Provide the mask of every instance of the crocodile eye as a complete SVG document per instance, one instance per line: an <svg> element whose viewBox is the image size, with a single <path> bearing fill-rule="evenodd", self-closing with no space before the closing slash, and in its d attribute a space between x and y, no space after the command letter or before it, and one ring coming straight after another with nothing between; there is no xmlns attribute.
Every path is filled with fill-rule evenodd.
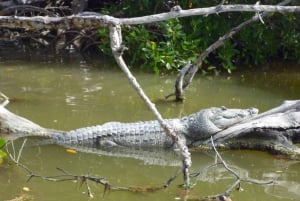
<svg viewBox="0 0 300 201"><path fill-rule="evenodd" d="M183 121L187 121L188 119L186 116L182 118Z"/></svg>

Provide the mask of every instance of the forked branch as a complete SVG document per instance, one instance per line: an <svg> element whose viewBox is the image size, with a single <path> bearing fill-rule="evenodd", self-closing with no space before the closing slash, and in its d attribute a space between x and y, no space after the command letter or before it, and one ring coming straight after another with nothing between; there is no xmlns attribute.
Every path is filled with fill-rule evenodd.
<svg viewBox="0 0 300 201"><path fill-rule="evenodd" d="M201 68L203 62L208 56L211 53L220 47L223 46L225 41L230 39L231 38L243 28L250 24L251 24L258 21L259 19L263 24L263 22L262 18L267 16L270 12L266 10L261 10L256 12L256 13L252 18L248 20L243 22L237 26L232 28L229 32L222 36L199 55L197 59L191 64L187 64L182 68L177 77L175 83L175 92L170 94L165 97L168 98L172 96L175 96L176 101L183 101L184 99L184 92L186 89L191 83L195 75L199 68ZM278 6L283 6L288 4L292 2L294 0L285 0L278 4ZM257 7L260 4L256 4Z"/></svg>

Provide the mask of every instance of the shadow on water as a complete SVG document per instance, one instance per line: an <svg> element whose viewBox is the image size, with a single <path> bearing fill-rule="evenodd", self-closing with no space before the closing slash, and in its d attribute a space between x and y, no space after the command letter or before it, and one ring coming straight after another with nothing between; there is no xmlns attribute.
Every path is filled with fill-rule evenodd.
<svg viewBox="0 0 300 201"><path fill-rule="evenodd" d="M27 118L45 127L63 130L68 130L113 121L129 122L153 119L152 113L148 110L132 88L122 73L117 68L104 63L91 64L74 57L73 62L35 62L9 61L0 63L0 90L12 99L11 103L7 106L9 110ZM149 97L153 100L164 117L169 118L174 118L193 113L201 109L216 106L222 106L240 108L256 107L263 111L279 105L283 100L292 99L299 99L300 73L299 65L287 70L266 69L263 73L257 71L247 72L239 72L234 74L214 77L203 77L198 74L186 94L187 100L182 104L162 101L165 95L172 91L175 75L155 75L138 72L134 73ZM148 150L133 149L119 150L87 149L83 147L72 147L78 150L70 153L65 147L53 145L36 145L36 139L30 139L26 145L20 161L36 173L48 176L59 175L56 166L78 175L84 174L102 176L116 186L160 186L176 173L181 163L175 152L154 149ZM298 162L279 159L262 152L238 150L221 152L226 162L244 176L256 179L275 180L277 185L260 186L246 183L242 184L243 192L234 191L231 196L232 200L270 200L274 201L299 200L300 194L300 166ZM11 199L21 194L24 186L30 190L26 193L38 200L48 201L53 200L88 200L86 186L80 187L79 182L47 182L35 177L28 184L26 172L20 168L12 165L1 165L0 170L0 200L6 200ZM221 167L217 167L208 169L192 180L197 184L191 192L191 196L198 198L223 192L234 180L232 176ZM151 193L130 193L122 191L112 192L102 198L103 187L93 183L89 183L97 200L175 200L180 199L180 190L177 186L183 182L180 176L169 188ZM193 167L190 172L199 172L214 162L214 153L208 152L192 152ZM22 140L18 140L15 145L20 146Z"/></svg>

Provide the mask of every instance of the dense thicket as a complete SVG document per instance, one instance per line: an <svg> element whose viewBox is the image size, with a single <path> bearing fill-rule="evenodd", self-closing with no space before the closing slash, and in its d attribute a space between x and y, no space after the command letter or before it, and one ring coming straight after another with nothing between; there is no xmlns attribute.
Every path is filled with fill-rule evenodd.
<svg viewBox="0 0 300 201"><path fill-rule="evenodd" d="M124 53L129 65L157 72L181 68L188 60L192 61L208 47L231 29L255 15L253 12L233 12L231 13L222 13L206 16L198 16L175 19L148 24L123 27L122 29L125 45L130 49ZM248 25L236 34L221 47L212 52L201 66L204 73L210 70L218 71L224 69L230 72L238 66L251 66L279 60L293 60L300 61L300 13L271 13L264 19L264 24L259 22ZM133 0L57 0L51 1L43 0L9 0L0 2L0 16L24 16L29 17L41 15L64 17L83 12L98 12L122 18L150 15L169 11L178 4L183 9L200 8L218 5L222 0L177 0L160 0L156 1L146 0L137 1ZM84 53L93 53L87 55L111 54L110 42L107 27L96 30L86 29L81 30L63 29L56 28L39 30L28 30L19 28L5 27L0 30L0 53L3 46L5 52L10 45L17 45L19 50L25 47L30 51L36 51L53 49L58 54L75 48ZM255 4L257 0L232 0L224 4ZM277 4L281 0L264 0L261 4ZM294 5L300 5L300 1L295 1Z"/></svg>
<svg viewBox="0 0 300 201"><path fill-rule="evenodd" d="M127 47L129 47L129 51L125 52L125 57L132 66L138 66L158 72L164 70L176 69L181 67L188 60L193 60L211 44L233 27L251 18L255 14L243 12L239 13L222 13L218 15L200 16L176 19L152 24L132 26L123 31ZM295 13L279 14L270 14L264 20L264 24L260 23L254 23L243 29L229 41L226 41L224 46L218 49L206 59L205 70L217 70L224 69L230 72L238 66L249 66L258 65L276 60L293 60L300 61L300 14ZM182 9L213 6L218 5L221 1L211 0L196 1L190 0L169 1L163 0L157 1L145 0L139 1L127 0L123 0L116 6L107 7L102 12L123 17L134 17L169 11L175 5L180 5ZM106 30L99 30L99 33L102 37L102 42L99 47L105 53L110 54L109 39L104 36L108 35ZM241 0L236 0L228 2L231 4L256 4L256 0L245 1ZM263 4L276 4L281 1L270 0L260 2ZM299 2L293 4L298 6Z"/></svg>

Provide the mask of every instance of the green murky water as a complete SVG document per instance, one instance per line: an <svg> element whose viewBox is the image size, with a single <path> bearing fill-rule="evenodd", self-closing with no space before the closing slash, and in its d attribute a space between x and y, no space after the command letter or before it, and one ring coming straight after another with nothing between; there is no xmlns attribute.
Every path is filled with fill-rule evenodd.
<svg viewBox="0 0 300 201"><path fill-rule="evenodd" d="M11 98L11 102L6 108L45 127L66 130L113 121L127 122L153 119L153 115L146 107L129 84L124 75L117 69L101 64L95 66L74 61L66 63L16 62L0 62L0 91L4 93ZM176 117L195 112L203 108L222 105L235 108L256 107L263 111L279 105L283 100L292 99L299 99L300 89L300 66L295 66L287 71L282 68L273 69L271 65L269 70L262 72L237 73L231 76L205 77L197 76L186 94L187 100L182 104L161 101L165 95L172 91L175 75L162 76L140 73L134 73L149 97L154 101L164 117ZM143 153L151 159L143 160L134 158L109 156L103 154L80 152L73 154L66 152L66 148L53 145L32 146L33 142L29 141L22 154L21 162L37 174L48 176L61 174L55 167L59 167L74 174L88 174L106 178L112 184L118 186L154 186L161 185L176 172L180 163L176 157L167 155L156 155L151 152ZM277 180L277 185L267 185L263 186L246 183L242 183L243 192L233 191L231 200L255 201L269 200L276 201L300 200L300 162L281 160L261 151L221 151L224 160L240 174L254 179L269 180ZM25 193L31 195L37 200L45 201L58 200L88 200L86 186L71 181L57 182L44 181L38 178L33 178L29 183L27 173L22 168L3 164L0 168L0 200L8 200L24 193L21 188L28 187L30 191ZM180 176L169 188L153 193L131 193L123 191L111 192L103 197L103 186L89 182L90 186L95 196L94 200L174 200L181 199L182 192L177 186L183 182ZM234 182L234 178L221 167L208 169L192 181L197 184L189 194L194 197L201 197L221 193ZM198 172L214 162L214 154L209 152L192 152L193 167L190 172ZM19 147L22 141L20 139L14 146Z"/></svg>

